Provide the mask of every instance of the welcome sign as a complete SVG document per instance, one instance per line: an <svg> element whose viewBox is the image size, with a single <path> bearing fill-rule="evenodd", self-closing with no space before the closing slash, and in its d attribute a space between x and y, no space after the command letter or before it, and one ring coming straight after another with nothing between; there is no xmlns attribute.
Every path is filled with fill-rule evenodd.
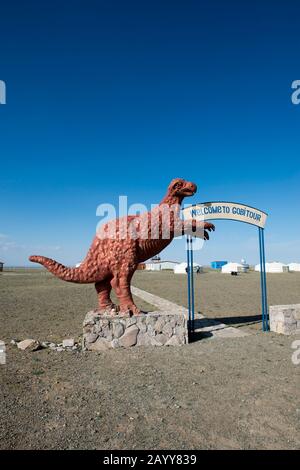
<svg viewBox="0 0 300 470"><path fill-rule="evenodd" d="M228 202L206 202L190 206L182 210L183 218L186 220L190 219L201 220L227 219L240 221L246 223L262 228L264 228L267 218L267 214L264 212L255 208L240 203Z"/></svg>

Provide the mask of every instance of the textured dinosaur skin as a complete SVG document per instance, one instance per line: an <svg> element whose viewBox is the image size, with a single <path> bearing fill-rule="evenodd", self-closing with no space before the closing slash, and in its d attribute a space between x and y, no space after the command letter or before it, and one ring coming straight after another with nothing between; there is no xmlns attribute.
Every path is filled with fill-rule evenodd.
<svg viewBox="0 0 300 470"><path fill-rule="evenodd" d="M139 263L144 261L161 252L165 247L169 245L175 236L195 231L195 222L180 220L180 206L184 198L195 194L197 188L195 184L181 179L174 179L170 184L166 195L158 206L151 211L135 216L128 216L103 224L97 232L86 257L78 268L69 268L49 258L41 256L30 256L29 260L41 264L57 277L68 282L85 283L94 283L98 296L99 310L106 313L113 313L119 309L121 314L140 314L139 310L134 303L130 288L131 279ZM197 222L198 235L207 240L209 239L208 231L214 230L214 225L206 222ZM120 305L116 307L110 299L111 288L114 289Z"/></svg>

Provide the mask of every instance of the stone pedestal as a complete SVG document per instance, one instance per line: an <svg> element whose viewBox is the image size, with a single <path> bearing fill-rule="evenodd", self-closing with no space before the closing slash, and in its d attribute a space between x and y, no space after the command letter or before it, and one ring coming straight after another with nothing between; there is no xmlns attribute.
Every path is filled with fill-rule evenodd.
<svg viewBox="0 0 300 470"><path fill-rule="evenodd" d="M294 304L290 305L284 305L270 306L269 310L270 322L270 330L279 333L287 335L295 334L296 333L300 334L300 304Z"/></svg>
<svg viewBox="0 0 300 470"><path fill-rule="evenodd" d="M96 311L92 311L87 313L83 323L83 347L88 350L101 351L111 348L117 348L122 347L126 348L134 346L165 346L182 345L188 343L188 333L187 320L183 314L177 314L158 312L151 312L134 316L106 316Z"/></svg>

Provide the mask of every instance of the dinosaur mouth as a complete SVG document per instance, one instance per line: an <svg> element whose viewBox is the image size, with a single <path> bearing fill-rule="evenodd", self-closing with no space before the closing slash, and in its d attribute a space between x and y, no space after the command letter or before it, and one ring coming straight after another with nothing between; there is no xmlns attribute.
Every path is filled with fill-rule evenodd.
<svg viewBox="0 0 300 470"><path fill-rule="evenodd" d="M190 189L186 189L182 192L186 195L192 195L196 192L195 191Z"/></svg>
<svg viewBox="0 0 300 470"><path fill-rule="evenodd" d="M193 196L196 192L197 188L196 190L196 187L190 188L186 187L188 188L183 189L182 194L186 196Z"/></svg>

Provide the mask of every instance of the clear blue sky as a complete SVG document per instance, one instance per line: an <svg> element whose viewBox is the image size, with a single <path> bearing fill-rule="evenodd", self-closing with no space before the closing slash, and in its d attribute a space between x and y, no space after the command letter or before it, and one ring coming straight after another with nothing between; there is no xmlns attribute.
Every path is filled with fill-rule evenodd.
<svg viewBox="0 0 300 470"><path fill-rule="evenodd" d="M0 144L1 166L0 202L0 258L9 265L25 265L29 254L44 254L67 264L80 261L88 249L97 225L96 208L102 202L116 203L119 194L128 194L130 203L139 202L147 204L159 202L170 179L180 177L196 181L200 190L190 201L229 200L246 203L266 211L270 214L266 229L267 260L300 261L299 183L300 173L300 107L291 103L291 82L300 78L300 5L298 1L154 1L62 1L13 1L0 3L0 78L7 84L7 105L0 105ZM214 259L240 260L244 256L250 263L258 262L257 235L255 227L233 222L217 222L217 230L203 250L195 255L197 260L205 264ZM166 251L162 257L181 260L185 258L183 242L176 241Z"/></svg>

